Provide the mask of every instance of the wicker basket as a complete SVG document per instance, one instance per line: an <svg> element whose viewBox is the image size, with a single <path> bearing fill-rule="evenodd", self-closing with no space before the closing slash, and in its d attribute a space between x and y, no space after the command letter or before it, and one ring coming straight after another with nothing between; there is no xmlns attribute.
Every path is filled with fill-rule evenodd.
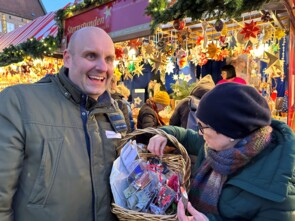
<svg viewBox="0 0 295 221"><path fill-rule="evenodd" d="M187 153L185 148L180 144L174 136L168 134L162 130L153 128L146 128L144 129L138 129L131 133L126 135L126 136L122 141L118 148L120 149L131 139L138 135L145 134L145 133L154 134L154 135L159 134L164 136L173 144L176 149L178 149L181 154L163 154L162 161L166 162L171 170L181 173L183 178L182 183L187 189L189 188L190 172L190 159ZM112 212L117 216L119 220L124 221L144 220L153 221L160 220L173 221L177 220L176 214L172 215L158 215L147 213L140 212L129 210L119 206L112 202ZM149 157L154 155L150 153L141 153L140 156L142 159L146 159Z"/></svg>

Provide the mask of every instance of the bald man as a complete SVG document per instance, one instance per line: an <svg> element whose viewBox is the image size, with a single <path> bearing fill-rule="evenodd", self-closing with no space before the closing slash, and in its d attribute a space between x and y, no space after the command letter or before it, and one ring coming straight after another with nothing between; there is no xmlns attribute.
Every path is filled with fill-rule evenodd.
<svg viewBox="0 0 295 221"><path fill-rule="evenodd" d="M117 220L110 211L111 195L109 180L112 163L116 156L116 147L120 137L125 135L127 128L122 114L117 105L106 90L113 75L113 64L115 56L114 44L106 32L96 27L88 27L76 31L70 40L68 47L64 52L64 66L58 74L46 76L35 84L19 85L7 88L0 93L0 153L0 221L106 221Z"/></svg>

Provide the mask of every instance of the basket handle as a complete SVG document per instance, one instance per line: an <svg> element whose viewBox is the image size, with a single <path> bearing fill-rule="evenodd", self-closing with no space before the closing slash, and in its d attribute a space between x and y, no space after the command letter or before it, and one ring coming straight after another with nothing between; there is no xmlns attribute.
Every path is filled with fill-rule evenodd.
<svg viewBox="0 0 295 221"><path fill-rule="evenodd" d="M129 140L138 135L145 134L143 133L148 133L156 135L158 134L165 137L171 142L172 142L176 149L178 149L183 158L185 164L185 168L181 168L184 175L182 179L182 185L186 185L185 186L188 191L190 182L191 166L191 161L186 150L182 144L178 142L178 141L174 136L167 133L163 130L157 128L149 127L148 128L142 129L137 129L130 133L125 136L121 141L118 147L118 150L122 150L121 149L128 141Z"/></svg>

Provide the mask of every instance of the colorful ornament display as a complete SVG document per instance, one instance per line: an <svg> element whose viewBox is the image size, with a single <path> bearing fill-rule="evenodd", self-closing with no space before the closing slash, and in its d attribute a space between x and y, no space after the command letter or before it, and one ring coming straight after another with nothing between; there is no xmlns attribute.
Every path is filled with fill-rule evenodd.
<svg viewBox="0 0 295 221"><path fill-rule="evenodd" d="M185 22L182 20L177 20L179 19L175 20L174 19L173 25L174 29L179 30L177 31L183 30L185 26Z"/></svg>
<svg viewBox="0 0 295 221"><path fill-rule="evenodd" d="M267 69L268 71L271 67L272 69L273 64L274 66L276 62L279 61L279 58L275 55L268 52L265 52L265 53L267 56L269 60L267 67L266 71Z"/></svg>
<svg viewBox="0 0 295 221"><path fill-rule="evenodd" d="M286 34L284 30L279 28L277 29L276 29L275 33L275 37L279 40L285 36Z"/></svg>
<svg viewBox="0 0 295 221"><path fill-rule="evenodd" d="M241 32L240 33L244 35L245 39L249 39L251 37L256 38L258 33L259 33L260 29L257 25L257 23L252 20L250 23L246 23L245 21L245 24Z"/></svg>
<svg viewBox="0 0 295 221"><path fill-rule="evenodd" d="M116 47L115 50L116 59L118 60L123 58L124 52L122 47Z"/></svg>
<svg viewBox="0 0 295 221"><path fill-rule="evenodd" d="M132 39L134 40L130 40L128 43L128 46L131 48L138 49L138 47L142 45L142 42L139 41L139 39Z"/></svg>
<svg viewBox="0 0 295 221"><path fill-rule="evenodd" d="M208 51L207 51L209 59L210 58L214 58L218 51L218 47L212 42L208 45Z"/></svg>

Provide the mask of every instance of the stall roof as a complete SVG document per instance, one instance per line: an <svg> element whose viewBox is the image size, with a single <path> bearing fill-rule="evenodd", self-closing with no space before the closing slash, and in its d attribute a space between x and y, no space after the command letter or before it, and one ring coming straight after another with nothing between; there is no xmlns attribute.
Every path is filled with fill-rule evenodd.
<svg viewBox="0 0 295 221"><path fill-rule="evenodd" d="M58 32L58 28L54 19L55 13L56 12L52 12L50 13L40 17L21 27L0 37L0 53L5 48L9 46L10 45L17 45L21 43L26 41L31 38L34 37L38 40L39 40L48 36L56 36L57 32Z"/></svg>

